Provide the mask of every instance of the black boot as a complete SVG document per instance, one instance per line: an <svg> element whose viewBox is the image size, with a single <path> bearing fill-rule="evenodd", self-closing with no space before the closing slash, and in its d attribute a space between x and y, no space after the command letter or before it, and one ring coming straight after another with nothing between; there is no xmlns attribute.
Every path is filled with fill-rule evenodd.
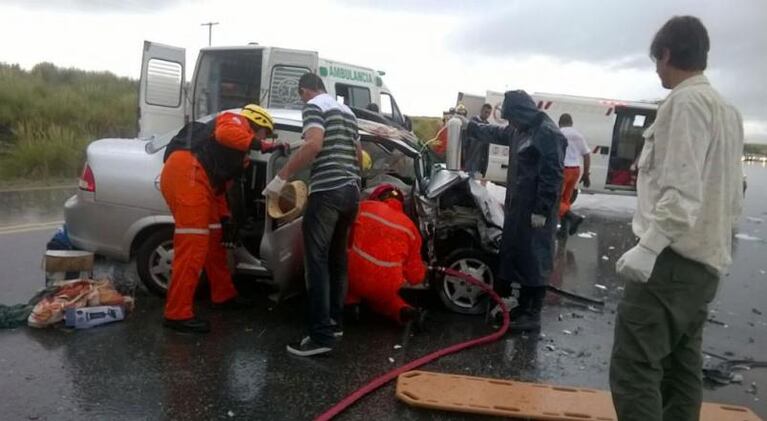
<svg viewBox="0 0 767 421"><path fill-rule="evenodd" d="M193 319L179 320L164 319L164 327L171 329L181 332L190 333L208 333L210 330L210 325L208 321L192 318Z"/></svg>
<svg viewBox="0 0 767 421"><path fill-rule="evenodd" d="M586 218L582 216L572 212L568 212L565 216L569 221L569 227L568 232L570 236L575 235L578 229L581 224Z"/></svg>
<svg viewBox="0 0 767 421"><path fill-rule="evenodd" d="M427 318L427 311L424 309L407 306L408 307L403 307L400 311L400 322L404 325L411 324L415 332L422 332L424 331L426 316Z"/></svg>
<svg viewBox="0 0 767 421"><path fill-rule="evenodd" d="M512 318L510 328L514 332L527 332L540 330L541 326L541 312L546 291L546 286L538 287L521 286L520 295L520 303L525 302L527 306L516 313L518 314L509 314Z"/></svg>
<svg viewBox="0 0 767 421"><path fill-rule="evenodd" d="M508 311L510 322L510 326L513 324L514 320L520 317L528 311L530 304L530 295L521 293L523 288L516 284L513 289L509 283L509 294L505 296L499 294L505 302L506 301L511 300L512 304L515 297L516 299L516 305ZM503 314L494 303L494 308L492 312L494 314L492 322L495 327L501 326L503 321ZM507 306L512 305L507 302Z"/></svg>

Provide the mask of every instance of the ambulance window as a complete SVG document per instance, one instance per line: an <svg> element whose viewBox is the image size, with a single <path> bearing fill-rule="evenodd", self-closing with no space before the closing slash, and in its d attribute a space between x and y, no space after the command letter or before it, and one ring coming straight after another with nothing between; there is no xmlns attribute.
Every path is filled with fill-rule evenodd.
<svg viewBox="0 0 767 421"><path fill-rule="evenodd" d="M158 59L149 59L147 66L146 101L148 104L166 107L178 107L181 102L182 72L182 67L179 63Z"/></svg>
<svg viewBox="0 0 767 421"><path fill-rule="evenodd" d="M345 103L348 107L359 108L366 108L371 101L371 96L370 91L368 88L338 83L336 83L335 88L337 101Z"/></svg>
<svg viewBox="0 0 767 421"><path fill-rule="evenodd" d="M403 124L404 120L393 97L389 93L381 92L381 113L392 120L399 124Z"/></svg>
<svg viewBox="0 0 767 421"><path fill-rule="evenodd" d="M262 54L262 50L235 50L231 51L209 51L203 52L198 65L194 89L194 119L223 110L241 107L249 103L260 103L260 91Z"/></svg>
<svg viewBox="0 0 767 421"><path fill-rule="evenodd" d="M273 108L294 109L302 110L303 104L298 94L298 81L303 74L310 72L309 68L292 66L281 66L273 66L271 81L269 107Z"/></svg>

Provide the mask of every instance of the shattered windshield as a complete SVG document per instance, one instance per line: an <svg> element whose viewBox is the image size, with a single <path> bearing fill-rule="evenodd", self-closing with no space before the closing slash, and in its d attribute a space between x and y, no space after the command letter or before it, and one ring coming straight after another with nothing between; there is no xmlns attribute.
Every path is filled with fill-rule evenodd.
<svg viewBox="0 0 767 421"><path fill-rule="evenodd" d="M363 149L371 156L372 165L370 169L363 172L363 177L367 180L369 185L373 185L385 182L395 183L401 188L404 186L411 187L415 181L415 164L413 158L409 157L402 152L396 149L387 147L379 143L372 141L368 138L363 137L361 144Z"/></svg>

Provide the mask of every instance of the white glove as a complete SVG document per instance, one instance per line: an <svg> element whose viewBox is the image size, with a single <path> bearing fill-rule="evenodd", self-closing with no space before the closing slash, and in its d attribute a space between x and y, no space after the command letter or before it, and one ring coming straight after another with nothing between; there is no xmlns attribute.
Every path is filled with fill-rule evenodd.
<svg viewBox="0 0 767 421"><path fill-rule="evenodd" d="M547 218L544 216L536 214L532 214L531 217L531 226L534 228L540 228L546 225Z"/></svg>
<svg viewBox="0 0 767 421"><path fill-rule="evenodd" d="M651 249L640 244L634 247L622 255L616 265L616 269L617 273L633 281L643 283L648 282L654 268L658 255Z"/></svg>
<svg viewBox="0 0 767 421"><path fill-rule="evenodd" d="M262 191L262 195L266 196L268 194L279 195L282 191L283 187L286 185L287 181L276 175L266 186L264 190Z"/></svg>

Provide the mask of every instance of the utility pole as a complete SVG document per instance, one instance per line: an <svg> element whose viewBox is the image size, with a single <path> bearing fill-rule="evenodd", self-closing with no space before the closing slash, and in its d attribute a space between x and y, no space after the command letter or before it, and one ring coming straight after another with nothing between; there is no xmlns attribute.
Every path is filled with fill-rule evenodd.
<svg viewBox="0 0 767 421"><path fill-rule="evenodd" d="M212 26L217 25L220 23L218 22L210 22L206 23L202 23L201 26L208 26L209 32L209 46L211 46L212 36Z"/></svg>

